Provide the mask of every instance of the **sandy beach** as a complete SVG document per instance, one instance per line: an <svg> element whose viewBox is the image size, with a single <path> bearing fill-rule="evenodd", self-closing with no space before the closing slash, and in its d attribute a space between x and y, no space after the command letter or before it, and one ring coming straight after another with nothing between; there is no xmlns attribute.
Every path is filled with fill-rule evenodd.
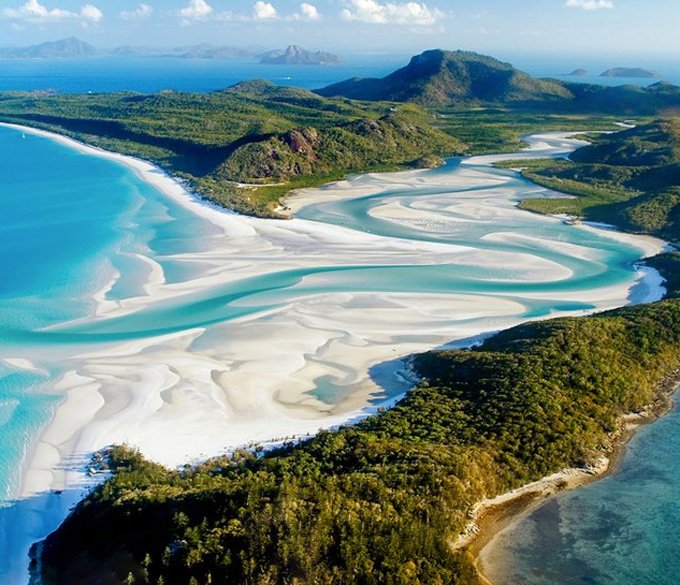
<svg viewBox="0 0 680 585"><path fill-rule="evenodd" d="M587 467L567 469L498 496L476 503L470 514L471 520L466 530L452 545L455 550L468 549L476 558L476 567L483 582L493 585L493 576L503 575L505 559L500 549L502 541L522 519L557 494L584 486L615 472L623 457L626 445L640 426L652 423L670 411L673 405L671 397L677 392L680 381L680 372L677 372L661 385L654 403L642 411L620 416L615 430L611 434L598 459Z"/></svg>
<svg viewBox="0 0 680 585"><path fill-rule="evenodd" d="M97 479L87 475L87 456L111 444L126 443L139 448L147 457L172 467L204 459L244 445L281 442L359 419L398 400L413 383L402 357L510 327L525 320L523 299L573 301L589 298L593 311L661 298L664 290L655 275L641 271L634 281L591 289L516 295L419 293L351 290L328 293L328 274L305 276L304 285L321 291L311 295L292 285L268 308L223 323L84 348L64 361L65 372L54 389L65 397L27 460L21 496L36 503L18 523L40 514L40 526L15 542L13 553L26 549L28 544L55 528L83 489ZM159 264L151 256L139 259L149 267L143 295L119 301L106 297L116 278L97 293L96 319L102 322L136 314L153 305L174 302L249 278L302 268L360 266L444 265L479 266L498 269L516 264L524 282L559 281L569 278L573 269L530 252L479 250L472 246L382 236L309 220L276 221L240 216L198 200L179 183L149 162L89 147L71 139L28 127L14 126L22 132L45 136L88 155L100 156L124 164L167 196L218 228L206 250L175 255L172 259L200 267L196 278L168 283ZM294 211L321 201L359 198L365 195L424 186L442 192L409 208L392 202L371 209L372 216L426 234L444 233L465 223L490 222L522 214L502 179L483 170L500 157L467 158L460 173L453 177L420 171L364 175L316 189L305 189L285 202ZM562 133L536 136L526 156L565 155L579 144ZM549 250L556 243L519 234L498 232L485 236L486 241ZM611 232L609 237L638 247L641 257L655 255L665 244L656 239ZM598 256L581 245L559 243L560 253L596 262ZM24 356L6 356L17 368L40 368ZM267 292L238 302L266 306ZM465 189L481 184L489 188L482 200ZM457 206L448 220L439 214L442 205ZM644 294L633 296L636 283L647 276ZM330 399L315 392L321 382L327 384ZM68 492L44 501L39 494ZM547 225L560 220L543 218Z"/></svg>

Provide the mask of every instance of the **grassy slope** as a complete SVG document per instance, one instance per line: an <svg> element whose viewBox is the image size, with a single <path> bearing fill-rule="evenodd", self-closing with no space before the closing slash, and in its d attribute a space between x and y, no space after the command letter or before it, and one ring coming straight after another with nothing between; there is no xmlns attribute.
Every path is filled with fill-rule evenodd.
<svg viewBox="0 0 680 585"><path fill-rule="evenodd" d="M272 215L279 196L288 189L302 185L316 185L358 170L396 169L425 157L457 154L465 150L461 141L431 126L431 116L414 105L402 105L397 109L386 103L369 104L323 98L306 90L280 87L256 81L239 84L222 92L195 94L171 92L149 95L126 93L90 95L52 95L34 92L0 94L0 120L30 124L63 133L94 145L151 160L191 182L202 194L215 201L243 212L258 215ZM254 183L253 187L240 187L239 182ZM305 136L315 138L300 141Z"/></svg>
<svg viewBox="0 0 680 585"><path fill-rule="evenodd" d="M614 224L633 232L654 234L674 241L680 239L680 117L652 122L634 129L599 138L593 145L577 150L572 156L572 161L551 161L505 162L502 166L521 166L525 177L541 185L579 196L574 199L539 199L522 201L523 208L544 213L564 213Z"/></svg>
<svg viewBox="0 0 680 585"><path fill-rule="evenodd" d="M429 107L439 107L457 103L485 102L504 103L535 101L551 102L571 99L574 95L557 81L536 79L508 64L490 57L471 52L459 51L430 50L412 58L406 66L381 79L351 79L317 90L323 96L344 96L357 99L382 100L417 103Z"/></svg>

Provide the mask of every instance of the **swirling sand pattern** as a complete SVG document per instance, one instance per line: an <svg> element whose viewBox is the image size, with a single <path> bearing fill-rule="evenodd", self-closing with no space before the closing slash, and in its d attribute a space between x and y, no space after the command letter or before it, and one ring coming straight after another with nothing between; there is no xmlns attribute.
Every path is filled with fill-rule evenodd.
<svg viewBox="0 0 680 585"><path fill-rule="evenodd" d="M11 422L21 429L13 456L5 454L4 493L17 489L17 459L25 461L20 490L24 496L75 487L84 481L82 457L109 444L128 441L153 459L173 466L247 443L297 436L352 420L398 398L412 383L399 358L443 344L459 344L529 319L588 312L659 296L658 275L643 279L634 262L661 249L662 242L578 225L518 210L515 203L525 196L552 196L510 172L491 168L494 156L455 161L438 170L364 176L300 194L291 202L297 218L289 221L260 220L227 213L197 202L178 185L151 165L25 130L1 129L0 147L10 144L16 160L3 168L7 197L30 191L32 198L20 197L24 205L48 205L50 212L25 218L31 228L13 235L27 240L39 233L50 264L41 268L41 253L21 260L2 250L7 265L32 277L33 285L7 283L0 312L0 338L3 342L4 403L0 403L4 436ZM38 527L16 505L0 520L2 557L20 560L5 569L4 576L23 574L23 553L30 542L53 528L68 508L64 499L40 501ZM564 156L579 143L559 135L533 136L530 151L503 157ZM31 424L14 416L28 397L44 399ZM52 161L46 168L30 166L35 157Z"/></svg>

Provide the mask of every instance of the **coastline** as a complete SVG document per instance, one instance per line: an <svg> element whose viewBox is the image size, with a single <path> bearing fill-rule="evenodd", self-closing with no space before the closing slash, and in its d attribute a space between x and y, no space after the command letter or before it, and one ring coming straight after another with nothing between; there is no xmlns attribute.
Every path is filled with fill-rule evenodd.
<svg viewBox="0 0 680 585"><path fill-rule="evenodd" d="M128 389L115 399L102 390L101 377L108 375L104 366L111 367L111 359L105 352L89 352L80 357L97 365L71 371L57 385L66 397L35 446L32 457L27 458L22 497L29 497L49 491L55 494L48 503L39 503L50 522L60 521L87 488L99 479L83 473L88 462L78 461L75 467L61 464L78 453L90 453L102 447L102 437L125 437L130 428L149 424L147 431L135 433L146 456L171 466L216 455L226 450L226 443L235 446L272 439L271 421L286 422L287 430L278 435L282 440L293 433L299 436L359 420L395 402L403 393L376 402L374 397L379 387L361 374L388 357L398 357L431 348L441 342L471 337L480 333L480 329L451 321L434 333L429 328L397 316L397 309L405 308L434 320L450 312L486 314L505 328L520 322L521 307L496 299L493 311L487 298L474 303L467 298L433 294L415 301L406 295L391 294L367 296L367 305L358 309L352 329L337 331L331 320L310 319L304 312L293 315L296 327L283 323L280 336L321 363L338 363L338 351L352 351L351 367L347 377L363 383L362 392L348 399L340 408L335 410L280 387L270 399L246 400L230 393L225 408L201 419L186 415L177 415L184 431L180 441L170 436L166 429L157 436L153 436L163 423L156 414L158 394L174 387L185 375L192 380L199 368L209 367L222 375L224 366L218 356L188 362L178 371L150 371L140 376L142 386L155 389L138 398ZM379 241L388 246L394 257L419 256L422 247L434 258L442 258L446 251L441 244L424 244L420 247L379 236L360 234L340 227L296 220L266 228L266 221L240 216L192 195L170 175L147 162L87 145L60 135L24 126L9 125L19 130L50 138L79 151L122 163L171 199L212 223L233 238L234 232L250 242L254 234L266 234L266 243L309 238L309 249L323 243L344 251L345 257L353 255L358 242L368 249ZM138 355L153 361L152 346L163 343L177 351L186 351L205 330L192 329L163 337L120 344L114 359L123 382L131 385ZM100 304L95 316L109 318L128 314L152 300L165 300L187 294L188 287L168 285L157 275L149 281L145 296L121 304L104 300L106 290L98 292ZM389 175L387 188L417 180L420 170L383 175L366 175L365 183L345 181L319 189L311 189L297 202L326 200L328 189L347 191L342 195L352 198L374 192L378 181ZM393 327L423 338L402 344L399 354L390 353L394 337L379 325L373 329L360 321L377 307L385 311L385 318ZM196 289L243 278L241 271L216 270L191 285ZM297 379L301 365L285 354L268 376ZM217 417L234 411L247 414L236 428L227 429ZM633 241L648 253L660 250L659 242L621 234L622 240ZM324 299L316 305L321 313L331 313L350 302L346 294L340 302ZM619 287L601 294L602 308L628 291ZM181 397L162 403L163 408L180 410L184 403ZM106 429L134 412L134 416L113 434ZM211 428L211 441L201 437L192 447L190 437ZM261 351L256 339L246 346L246 353L254 356ZM381 296L396 304L392 313L390 308L376 304ZM320 262L305 249L305 261ZM215 265L223 259L218 252L211 251ZM285 258L287 265L296 266L297 257ZM266 405L266 411L254 414L252 409ZM75 489L67 498L56 492ZM315 365L313 378L324 371ZM249 372L245 370L237 380L246 380ZM248 390L259 391L250 384L244 385ZM102 418L101 410L112 411ZM249 339L244 332L239 341ZM266 263L264 270L275 269ZM330 331L322 336L317 331Z"/></svg>
<svg viewBox="0 0 680 585"><path fill-rule="evenodd" d="M585 467L566 469L497 496L476 503L470 511L470 522L465 530L451 546L453 550L470 552L474 558L474 566L483 585L496 585L485 573L485 564L492 563L484 553L501 532L514 526L529 514L558 494L580 488L603 479L615 473L625 453L627 445L640 427L652 424L670 412L674 405L673 396L680 391L680 369L661 383L655 401L640 412L629 413L620 417L615 430L610 434L608 443L597 458Z"/></svg>

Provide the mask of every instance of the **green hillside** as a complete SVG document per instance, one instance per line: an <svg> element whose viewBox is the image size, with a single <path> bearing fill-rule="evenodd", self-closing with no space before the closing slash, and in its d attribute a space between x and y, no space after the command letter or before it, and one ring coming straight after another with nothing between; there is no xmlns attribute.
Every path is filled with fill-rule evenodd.
<svg viewBox="0 0 680 585"><path fill-rule="evenodd" d="M524 168L523 175L534 182L567 193L577 195L576 199L543 199L527 200L520 203L524 208L545 213L564 213L617 225L629 231L656 235L674 241L680 241L680 117L666 120L660 120L636 128L597 138L595 142L574 152L570 161L541 160L525 162L505 162L502 166Z"/></svg>
<svg viewBox="0 0 680 585"><path fill-rule="evenodd" d="M423 158L452 155L464 151L464 145L452 136L432 126L432 118L416 106L404 105L396 109L391 104L354 102L326 98L302 89L279 87L264 81L253 81L238 84L224 91L207 94L180 93L168 91L150 95L130 93L74 95L54 95L42 92L0 94L0 121L23 123L62 133L96 146L151 160L188 181L204 196L225 206L253 215L274 216L279 197L297 186L318 185L352 172L403 168Z"/></svg>
<svg viewBox="0 0 680 585"><path fill-rule="evenodd" d="M332 96L342 96L355 99L412 102L431 107L446 106L457 103L468 103L473 101L506 103L517 102L563 100L572 98L572 94L558 82L549 80L537 80L527 74L493 58L470 52L456 51L430 50L412 58L408 65L381 79L353 79L318 90L319 95Z"/></svg>
<svg viewBox="0 0 680 585"><path fill-rule="evenodd" d="M351 79L316 90L320 95L377 101L411 102L430 107L442 107L480 105L501 105L547 111L580 113L593 112L624 115L655 115L669 108L680 108L680 88L663 82L644 88L632 84L613 87L563 82L549 79L537 79L507 63L476 53L461 51L430 50L412 58L406 66L381 79Z"/></svg>

